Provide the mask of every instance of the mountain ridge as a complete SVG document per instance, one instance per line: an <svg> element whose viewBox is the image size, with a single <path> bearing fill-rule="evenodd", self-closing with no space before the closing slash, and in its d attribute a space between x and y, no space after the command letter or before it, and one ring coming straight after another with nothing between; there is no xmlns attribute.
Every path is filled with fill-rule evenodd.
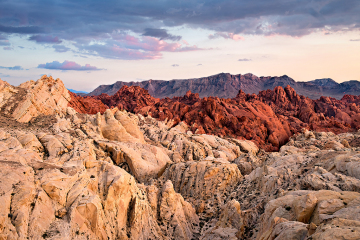
<svg viewBox="0 0 360 240"><path fill-rule="evenodd" d="M356 95L360 95L360 82L355 80L338 83L329 78L317 79L306 82L298 82L286 75L278 77L264 76L259 77L250 73L233 75L229 73L219 73L208 77L184 79L164 80L149 80L138 82L128 82L118 81L113 84L107 85L100 85L86 96L96 96L105 93L109 95L113 95L124 86L139 86L149 91L149 94L157 98L176 97L185 95L188 90L194 93L199 93L199 97L205 97L214 96L224 98L234 98L240 89L249 94L255 93L256 94L263 90L272 89L277 86L285 87L289 84L298 93L312 99L317 99L323 96L333 97L340 100L345 94Z"/></svg>

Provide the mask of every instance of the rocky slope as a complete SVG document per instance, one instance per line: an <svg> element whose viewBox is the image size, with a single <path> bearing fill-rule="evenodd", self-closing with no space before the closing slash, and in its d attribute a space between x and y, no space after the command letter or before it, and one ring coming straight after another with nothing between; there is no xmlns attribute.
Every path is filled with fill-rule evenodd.
<svg viewBox="0 0 360 240"><path fill-rule="evenodd" d="M177 96L177 97L185 95L188 90L194 93L199 93L200 98L204 97L235 98L240 89L246 93L252 94L253 93L257 94L262 91L280 86L284 88L289 84L299 94L316 100L322 96L329 96L340 100L345 94L360 95L360 81L347 81L340 84L331 79L321 79L305 82L297 82L285 75L280 77L258 77L252 74L244 74L232 75L228 73L220 73L212 76L194 79L176 80L165 81L161 80L151 80L139 82L125 82L119 81L110 85L101 85L87 95L90 96L96 96L105 93L109 95L113 95L124 86L139 86L147 90L151 96L158 98L172 97Z"/></svg>
<svg viewBox="0 0 360 240"><path fill-rule="evenodd" d="M51 77L44 76L35 82L33 80L23 83L18 87L14 87L0 79L0 113L6 116L8 116L20 122L29 122L31 119L40 115L62 114L71 99L70 94L60 79L55 80Z"/></svg>
<svg viewBox="0 0 360 240"><path fill-rule="evenodd" d="M277 239L358 239L360 229L360 132L336 134L329 132L309 131L305 129L291 137L289 141L281 147L279 152L267 152L257 147L254 142L203 134L194 134L184 121L174 126L173 120L159 121L149 116L138 115L114 108L105 110L104 114L82 114L69 107L64 107L52 115L34 117L29 123L19 122L11 115L1 117L8 122L0 121L0 238L5 239L204 239ZM1 104L6 104L11 86L7 85L0 90ZM46 102L33 102L37 107L54 99L50 93ZM275 102L280 107L292 107L277 98ZM348 96L347 102L358 102L357 98ZM43 78L43 84L51 83L53 79ZM56 121L38 121L51 116ZM263 100L272 98L271 92L266 93ZM189 101L196 96L189 94ZM241 99L246 94L239 94Z"/></svg>
<svg viewBox="0 0 360 240"><path fill-rule="evenodd" d="M267 151L277 151L294 134L305 128L318 131L330 131L336 133L355 131L360 128L360 110L359 99L355 96L345 95L342 100L326 97L322 97L316 101L297 94L294 89L289 86L283 88L278 86L273 90L261 91L258 95L245 93L241 90L234 99L226 99L214 97L200 98L198 94L194 94L189 91L182 97L160 99L152 97L146 90L136 86L129 87L125 86L112 96L105 94L95 97L76 97L80 101L93 102L89 111L85 108L77 108L73 100L70 105L79 112L86 113L105 112L104 104L108 107L115 107L146 116L149 115L162 121L171 119L173 126L182 121L189 125L192 132L201 134L205 133L225 137L251 140Z"/></svg>

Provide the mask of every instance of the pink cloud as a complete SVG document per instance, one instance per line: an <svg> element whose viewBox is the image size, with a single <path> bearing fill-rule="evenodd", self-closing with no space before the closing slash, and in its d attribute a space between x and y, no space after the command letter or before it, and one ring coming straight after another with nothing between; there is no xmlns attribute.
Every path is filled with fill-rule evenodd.
<svg viewBox="0 0 360 240"><path fill-rule="evenodd" d="M170 43L164 40L149 36L144 36L138 37L127 34L119 33L114 33L111 35L111 39L105 40L102 44L82 45L78 45L79 49L84 50L84 53L100 56L106 58L110 58L130 60L151 59L159 59L163 57L162 52L182 52L203 50L205 49L200 48L195 45L191 46L185 41L178 42L174 42Z"/></svg>
<svg viewBox="0 0 360 240"><path fill-rule="evenodd" d="M118 41L123 44L124 44L126 48L133 49L139 49L147 51L153 51L157 52L166 51L171 51L169 52L175 51L180 48L181 48L181 44L179 43L167 43L166 41L157 39L157 38L145 36L140 39L133 36L127 35L126 35L124 39L119 39Z"/></svg>
<svg viewBox="0 0 360 240"><path fill-rule="evenodd" d="M236 41L240 40L244 40L244 37L241 36L236 34L230 33L229 32L229 37L234 40Z"/></svg>
<svg viewBox="0 0 360 240"><path fill-rule="evenodd" d="M181 43L169 43L163 40L159 40L158 38L147 36L143 36L140 38L135 37L130 35L124 35L120 34L115 37L114 38L120 46L123 46L124 48L131 49L136 49L145 51L162 52L177 52L182 51L186 49L188 49L187 51L203 50L200 48L196 47L196 46L191 48L185 47L183 47ZM181 42L186 45L190 44L184 40Z"/></svg>

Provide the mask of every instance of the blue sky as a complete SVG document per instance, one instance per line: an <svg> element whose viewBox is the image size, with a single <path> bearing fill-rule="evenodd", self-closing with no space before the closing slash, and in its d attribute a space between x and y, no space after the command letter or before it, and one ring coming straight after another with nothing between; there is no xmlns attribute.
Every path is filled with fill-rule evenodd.
<svg viewBox="0 0 360 240"><path fill-rule="evenodd" d="M360 80L360 0L335 1L331 0L234 0L200 1L196 0L170 1L165 0L97 1L43 0L39 1L9 0L0 0L0 78L15 85L31 79L36 80L44 73L63 80L66 86L73 89L89 91L101 84L109 84L119 80L126 81L136 81L152 79L180 79L207 76L222 72L237 74L252 73L259 76L287 75L298 81L308 81L313 79L330 77L339 82L350 80Z"/></svg>

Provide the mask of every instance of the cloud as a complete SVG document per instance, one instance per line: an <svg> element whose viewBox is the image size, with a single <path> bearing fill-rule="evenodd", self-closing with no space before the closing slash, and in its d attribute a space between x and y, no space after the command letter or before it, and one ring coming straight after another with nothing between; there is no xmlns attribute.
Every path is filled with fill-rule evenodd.
<svg viewBox="0 0 360 240"><path fill-rule="evenodd" d="M179 65L177 64L174 64L170 66L174 67L179 67Z"/></svg>
<svg viewBox="0 0 360 240"><path fill-rule="evenodd" d="M57 37L54 37L50 35L34 35L28 38L30 39L28 40L35 41L38 43L46 43L59 44L63 42Z"/></svg>
<svg viewBox="0 0 360 240"><path fill-rule="evenodd" d="M9 41L7 40L0 40L0 46L10 46L11 45Z"/></svg>
<svg viewBox="0 0 360 240"><path fill-rule="evenodd" d="M180 47L174 50L174 52L184 52L193 51L206 50L210 50L208 49L200 48L195 45L192 46Z"/></svg>
<svg viewBox="0 0 360 240"><path fill-rule="evenodd" d="M184 46L179 43L169 43L163 40L160 40L154 37L143 36L141 37L137 37L127 34L120 33L116 34L113 34L111 40L104 41L99 43L95 43L90 45L88 43L75 45L80 51L81 54L85 54L103 57L108 58L129 60L152 59L158 59L162 58L162 52L183 52L205 50L196 46Z"/></svg>
<svg viewBox="0 0 360 240"><path fill-rule="evenodd" d="M144 34L143 32L142 36L149 36L159 38L161 40L163 40L168 39L166 40L180 41L182 37L180 36L172 35L167 32L168 31L164 29L146 28Z"/></svg>
<svg viewBox="0 0 360 240"><path fill-rule="evenodd" d="M164 51L168 52L183 51L188 51L201 50L195 46L190 46L182 47L182 44L178 43L169 43L163 40L160 40L154 37L150 37L146 36L139 38L136 37L128 34L119 34L121 35L113 36L113 39L117 42L113 42L114 44L123 46L124 47L128 49L134 49L146 51L160 52Z"/></svg>
<svg viewBox="0 0 360 240"><path fill-rule="evenodd" d="M211 34L207 37L210 39L222 38L235 40L236 41L240 40L244 40L244 37L241 36L233 33L219 32L214 33L216 34Z"/></svg>
<svg viewBox="0 0 360 240"><path fill-rule="evenodd" d="M238 59L238 61L253 61L250 59L244 58L242 59Z"/></svg>
<svg viewBox="0 0 360 240"><path fill-rule="evenodd" d="M360 39L350 39L350 41L360 41Z"/></svg>
<svg viewBox="0 0 360 240"><path fill-rule="evenodd" d="M10 46L10 43L8 39L5 35L1 34L0 35L0 46Z"/></svg>
<svg viewBox="0 0 360 240"><path fill-rule="evenodd" d="M160 52L144 51L136 50L132 49L128 49L124 47L114 44L115 45L107 44L95 44L91 45L88 45L78 46L84 55L85 54L103 57L103 58L118 59L129 60L152 59L158 59L162 57L162 55Z"/></svg>
<svg viewBox="0 0 360 240"><path fill-rule="evenodd" d="M257 35L274 35L303 36L314 32L326 30L327 34L342 31L360 30L360 0L272 0L259 0L255 1L245 0L229 0L207 1L198 0L188 1L159 0L115 1L91 1L91 5L86 0L73 1L69 0L45 1L39 1L17 0L18 1L0 1L0 32L7 36L12 33L27 35L32 34L34 39L37 43L58 43L62 40L66 40L74 44L74 48L80 45L81 49L91 52L97 49L107 57L125 59L121 56L130 55L126 58L136 59L161 57L161 51L145 52L114 43L116 48L123 49L111 55L112 41L115 41L113 33L120 31L136 36L151 37L162 41L166 40L180 42L181 36L169 33L170 29L190 28L210 30L214 32L209 38L220 38L240 40L242 35L246 34ZM43 36L58 36L57 40L53 37L46 38Z"/></svg>
<svg viewBox="0 0 360 240"><path fill-rule="evenodd" d="M0 69L15 70L24 70L21 66L7 67L0 66Z"/></svg>
<svg viewBox="0 0 360 240"><path fill-rule="evenodd" d="M28 26L20 27L8 26L0 25L0 32L7 33L13 33L26 34L41 33L44 31L41 27L35 26Z"/></svg>
<svg viewBox="0 0 360 240"><path fill-rule="evenodd" d="M61 53L66 52L70 50L71 49L62 45L53 45L52 47L56 50L54 51Z"/></svg>
<svg viewBox="0 0 360 240"><path fill-rule="evenodd" d="M62 63L61 63L57 61L53 61L53 62L43 64L39 64L38 67L39 68L49 69L60 70L65 70L86 71L103 70L91 65L89 64L84 65L86 66L81 66L81 65L71 61L65 61Z"/></svg>

